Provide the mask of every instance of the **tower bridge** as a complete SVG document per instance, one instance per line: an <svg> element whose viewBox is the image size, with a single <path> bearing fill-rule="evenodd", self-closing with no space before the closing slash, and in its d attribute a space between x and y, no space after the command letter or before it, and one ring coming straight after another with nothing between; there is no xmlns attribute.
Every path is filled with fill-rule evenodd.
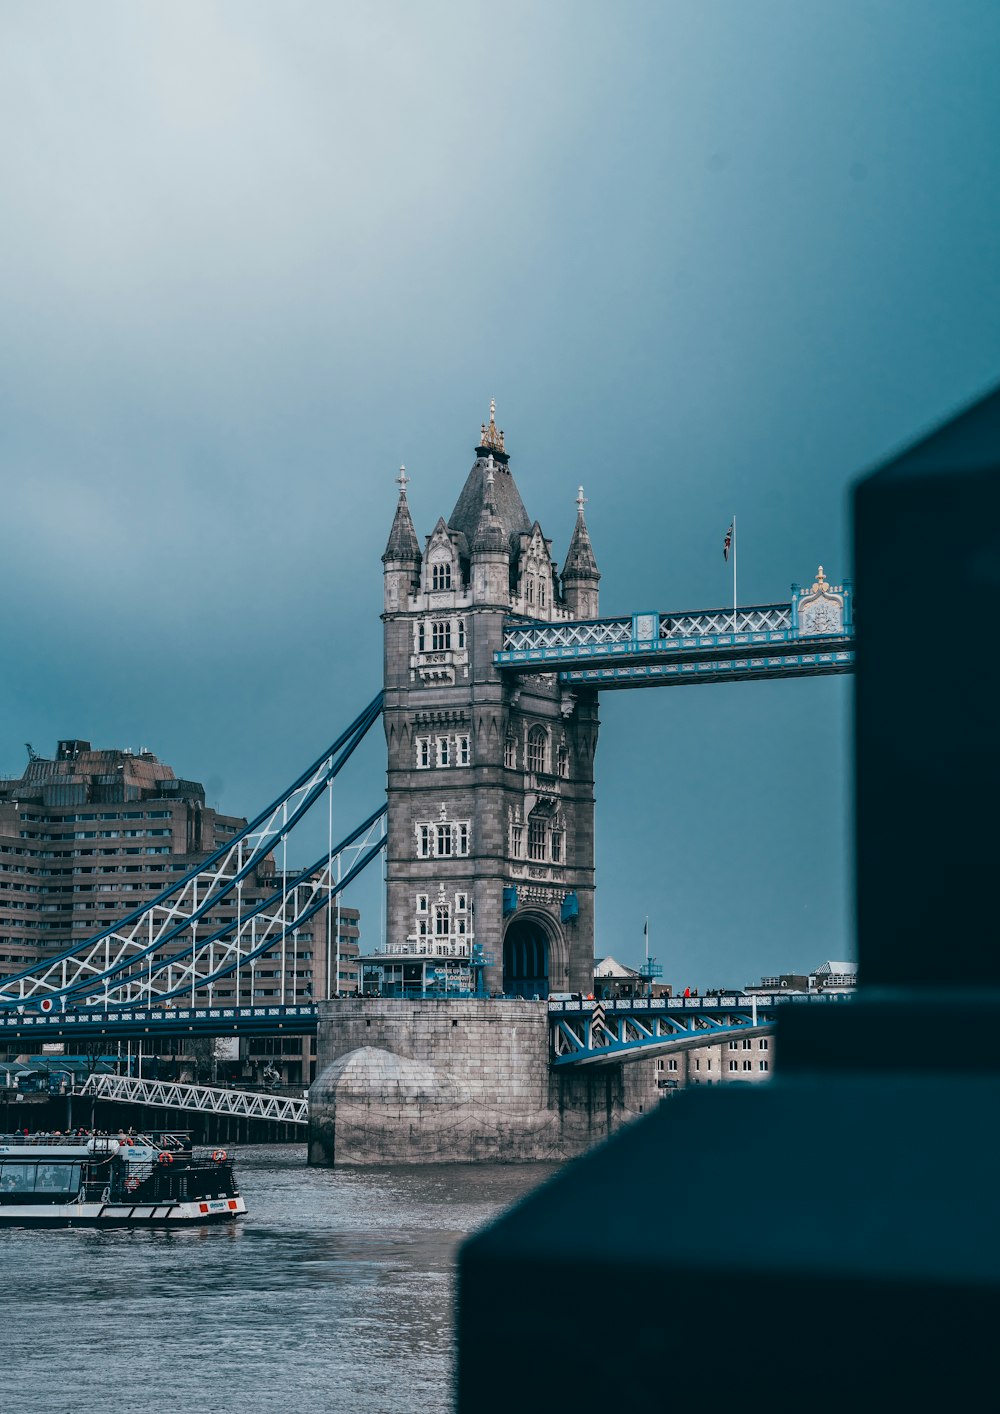
<svg viewBox="0 0 1000 1414"><path fill-rule="evenodd" d="M180 1007L193 1034L315 1028L314 998L294 1016L266 1015L254 970L266 951L295 949L299 929L378 857L386 860L386 937L362 958L364 981L386 997L439 995L547 997L551 992L588 994L593 988L595 763L601 691L779 677L825 676L854 670L852 586L829 582L821 566L810 584L793 584L788 602L697 611L646 610L612 618L599 617L599 572L580 493L568 549L560 571L549 539L524 507L493 405L454 508L419 542L409 507L404 469L383 563L384 684L380 692L319 758L234 839L163 892L91 938L0 983L0 1033L24 1035L34 1024L60 1034L177 1028ZM339 841L333 835L333 795L341 769L380 716L387 743L387 798ZM286 844L295 825L320 801L327 806L328 842L322 857L298 874L281 869L273 896L244 909L240 886L258 861ZM562 1016L551 1025L554 1063L579 1066L651 1044L641 1021L589 1030ZM237 999L250 976L249 1006L217 1007L214 988L235 976ZM658 1044L685 1044L669 1023L651 1033Z"/></svg>
<svg viewBox="0 0 1000 1414"><path fill-rule="evenodd" d="M421 547L409 509L405 470L384 558L384 721L388 749L387 940L391 957L368 956L369 971L391 995L424 988L428 974L470 973L473 956L481 958L485 990L529 996L592 990L594 946L594 770L601 690L838 674L854 670L852 587L829 582L821 566L810 585L793 584L788 602L701 611L642 611L614 618L599 617L599 572L579 489L576 518L561 572L541 525L529 517L512 474L509 452L492 404L470 470L449 518L440 517Z"/></svg>

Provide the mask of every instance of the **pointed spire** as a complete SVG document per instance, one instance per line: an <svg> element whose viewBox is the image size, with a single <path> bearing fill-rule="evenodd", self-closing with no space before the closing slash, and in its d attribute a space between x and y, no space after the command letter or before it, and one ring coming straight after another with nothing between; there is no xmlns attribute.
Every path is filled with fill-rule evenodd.
<svg viewBox="0 0 1000 1414"><path fill-rule="evenodd" d="M480 443L476 448L477 455L484 456L492 453L502 468L506 465L508 458L504 443L504 433L502 429L498 429L496 423L496 415L495 400L491 398L489 422L481 424L481 434Z"/></svg>
<svg viewBox="0 0 1000 1414"><path fill-rule="evenodd" d="M421 558L419 545L406 497L406 487L410 479L405 472L405 467L401 465L397 481L400 488L399 497L393 522L385 552L382 557L383 563L394 561L420 564Z"/></svg>
<svg viewBox="0 0 1000 1414"><path fill-rule="evenodd" d="M505 554L507 549L506 537L496 509L495 498L495 480L494 457L489 455L484 499L473 541L472 550L474 555L489 553Z"/></svg>
<svg viewBox="0 0 1000 1414"><path fill-rule="evenodd" d="M600 577L584 515L584 506L587 500L580 485L577 498L577 519L562 573L563 581L599 581Z"/></svg>

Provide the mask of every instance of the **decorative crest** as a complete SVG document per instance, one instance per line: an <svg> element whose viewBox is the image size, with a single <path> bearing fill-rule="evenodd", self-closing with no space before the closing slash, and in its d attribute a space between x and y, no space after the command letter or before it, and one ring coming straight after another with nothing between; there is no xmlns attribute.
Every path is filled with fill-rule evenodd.
<svg viewBox="0 0 1000 1414"><path fill-rule="evenodd" d="M495 414L495 399L491 399L489 422L481 424L481 439L480 446L485 449L505 453L504 438L503 430L497 428Z"/></svg>

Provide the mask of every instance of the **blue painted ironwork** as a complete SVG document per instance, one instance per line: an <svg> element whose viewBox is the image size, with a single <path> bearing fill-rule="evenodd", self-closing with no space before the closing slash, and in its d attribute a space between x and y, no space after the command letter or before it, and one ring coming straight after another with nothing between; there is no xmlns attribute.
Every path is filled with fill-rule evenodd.
<svg viewBox="0 0 1000 1414"><path fill-rule="evenodd" d="M736 1038L747 1039L772 1034L777 1011L783 1006L802 1004L839 1004L850 1000L849 994L818 993L784 994L765 996L729 995L701 998L659 998L548 1003L553 1063L556 1067L611 1064L715 1044Z"/></svg>
<svg viewBox="0 0 1000 1414"><path fill-rule="evenodd" d="M793 584L791 603L677 613L643 612L620 618L580 621L531 622L511 621L505 625L502 649L493 655L496 667L520 673L557 671L561 682L605 688L841 673L854 671L854 632L850 584L829 586L820 567L816 581L807 591Z"/></svg>
<svg viewBox="0 0 1000 1414"><path fill-rule="evenodd" d="M312 1035L316 1033L318 1010L316 1004L303 1004L282 1006L213 1007L131 1006L108 1009L80 1007L46 1013L31 1010L28 1005L0 1011L0 1041L29 1039L40 1044L58 1041L88 1041L106 1037L123 1040L150 1037L212 1036L269 1034Z"/></svg>

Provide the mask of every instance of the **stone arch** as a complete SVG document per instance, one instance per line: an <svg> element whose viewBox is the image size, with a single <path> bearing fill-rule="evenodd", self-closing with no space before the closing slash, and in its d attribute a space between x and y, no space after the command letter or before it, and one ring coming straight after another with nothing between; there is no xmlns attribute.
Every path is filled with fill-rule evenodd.
<svg viewBox="0 0 1000 1414"><path fill-rule="evenodd" d="M545 998L550 991L564 989L567 958L566 944L560 927L552 915L540 908L518 909L505 928L503 943L503 992L508 995Z"/></svg>

